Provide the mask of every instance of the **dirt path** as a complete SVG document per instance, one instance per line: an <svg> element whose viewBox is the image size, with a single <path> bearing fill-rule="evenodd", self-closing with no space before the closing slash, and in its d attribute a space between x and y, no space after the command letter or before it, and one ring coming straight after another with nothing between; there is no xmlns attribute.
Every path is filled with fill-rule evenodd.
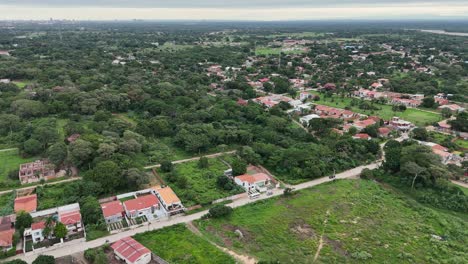
<svg viewBox="0 0 468 264"><path fill-rule="evenodd" d="M177 164L182 163L199 160L201 157L212 158L218 157L227 154L232 154L236 152L234 149L233 151L221 152L207 155L185 159L174 161L172 161L173 164ZM145 166L144 169L146 169L157 168L161 166L160 164L157 164L153 165Z"/></svg>
<svg viewBox="0 0 468 264"><path fill-rule="evenodd" d="M6 194L16 190L17 191L25 190L38 187L38 186L49 185L53 185L68 182L79 180L83 179L80 177L72 177L74 178L70 178L58 181L52 182L46 182L43 184L32 185L30 186L25 187L17 188L1 191L0 190L0 195Z"/></svg>
<svg viewBox="0 0 468 264"><path fill-rule="evenodd" d="M245 264L254 264L258 262L255 258L248 256L239 254L227 248L222 247L218 245L211 241L207 240L208 241L213 245L230 255L234 258L240 263ZM202 234L198 228L192 223L194 222L188 222L187 225L188 229L198 236L202 236Z"/></svg>
<svg viewBox="0 0 468 264"><path fill-rule="evenodd" d="M330 214L330 212L328 209L326 212L326 216L323 222L323 228L322 233L319 240L319 244L313 260L313 262L314 264L317 260L320 254L321 250L323 246L323 238L328 221L328 218Z"/></svg>
<svg viewBox="0 0 468 264"><path fill-rule="evenodd" d="M6 152L16 150L18 150L18 148L9 148L7 149L0 149L0 152Z"/></svg>

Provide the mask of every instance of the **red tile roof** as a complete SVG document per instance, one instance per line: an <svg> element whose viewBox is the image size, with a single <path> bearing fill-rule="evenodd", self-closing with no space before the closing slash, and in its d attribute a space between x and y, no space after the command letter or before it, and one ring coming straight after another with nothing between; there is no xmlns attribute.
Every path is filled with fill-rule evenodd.
<svg viewBox="0 0 468 264"><path fill-rule="evenodd" d="M42 222L32 223L31 228L33 230L37 230L46 228L45 227L45 223L44 221L40 221Z"/></svg>
<svg viewBox="0 0 468 264"><path fill-rule="evenodd" d="M103 215L105 218L116 215L120 214L121 216L124 209L120 201L116 200L118 201L114 201L110 202L101 204L101 208L103 213Z"/></svg>
<svg viewBox="0 0 468 264"><path fill-rule="evenodd" d="M2 231L0 233L0 247L8 247L12 245L13 239L13 235L15 232L15 230L13 229L8 229L10 230Z"/></svg>
<svg viewBox="0 0 468 264"><path fill-rule="evenodd" d="M76 211L71 211L67 212L59 213L59 217L60 221L61 222L66 225L70 225L75 224L79 222L81 222L81 215L79 210L74 210Z"/></svg>
<svg viewBox="0 0 468 264"><path fill-rule="evenodd" d="M354 138L363 139L369 139L370 137L368 134L364 133L359 133L355 135Z"/></svg>
<svg viewBox="0 0 468 264"><path fill-rule="evenodd" d="M14 204L14 210L15 212L24 211L29 213L35 211L37 208L37 195L35 194L26 196L22 197L19 197L15 199Z"/></svg>
<svg viewBox="0 0 468 264"><path fill-rule="evenodd" d="M152 194L147 195L141 196L135 199L125 201L124 203L126 210L131 211L136 211L155 206L157 207L159 205L159 201L157 197Z"/></svg>
<svg viewBox="0 0 468 264"><path fill-rule="evenodd" d="M391 131L390 129L385 127L380 127L382 128L378 128L378 133L381 135L386 135L390 133Z"/></svg>
<svg viewBox="0 0 468 264"><path fill-rule="evenodd" d="M269 180L270 180L270 177L264 173L255 173L257 174L249 175L251 174L246 174L235 177L243 182L247 182L251 184L258 182Z"/></svg>
<svg viewBox="0 0 468 264"><path fill-rule="evenodd" d="M119 254L128 261L128 262L133 263L138 260L142 256L147 254L151 251L145 247L131 237L127 237L120 240L116 242L111 246L114 251L115 252Z"/></svg>

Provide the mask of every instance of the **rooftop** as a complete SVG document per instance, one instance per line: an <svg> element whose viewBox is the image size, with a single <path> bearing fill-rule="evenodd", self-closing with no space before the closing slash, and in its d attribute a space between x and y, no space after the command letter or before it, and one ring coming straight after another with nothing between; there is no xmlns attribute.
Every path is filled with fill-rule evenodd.
<svg viewBox="0 0 468 264"><path fill-rule="evenodd" d="M15 212L24 211L28 213L31 212L35 211L37 208L37 195L35 194L31 195L16 198L14 202L14 210Z"/></svg>
<svg viewBox="0 0 468 264"><path fill-rule="evenodd" d="M142 256L146 254L150 253L150 250L145 247L131 237L126 237L116 242L111 246L114 251L119 254L131 263L135 262L137 260Z"/></svg>
<svg viewBox="0 0 468 264"><path fill-rule="evenodd" d="M136 211L148 208L155 206L159 204L159 200L156 196L152 194L148 194L148 195L141 196L137 198L130 200L125 201L124 204L126 210L131 211Z"/></svg>
<svg viewBox="0 0 468 264"><path fill-rule="evenodd" d="M114 201L113 201L101 204L101 208L103 212L103 216L106 217L115 216L113 215L121 214L124 210L124 209L120 201L118 200Z"/></svg>

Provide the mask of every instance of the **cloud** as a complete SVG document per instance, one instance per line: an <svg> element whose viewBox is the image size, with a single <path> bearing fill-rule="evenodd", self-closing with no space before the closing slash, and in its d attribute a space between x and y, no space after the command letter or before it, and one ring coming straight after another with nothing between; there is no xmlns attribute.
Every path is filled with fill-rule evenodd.
<svg viewBox="0 0 468 264"><path fill-rule="evenodd" d="M451 0L447 1L439 0L230 0L226 1L222 0L0 0L0 5L22 7L47 7L51 8L58 7L102 7L125 8L297 8L308 7L312 8L319 7L342 7L365 6L394 5L407 4L443 4L447 5L454 4L466 4L466 0Z"/></svg>

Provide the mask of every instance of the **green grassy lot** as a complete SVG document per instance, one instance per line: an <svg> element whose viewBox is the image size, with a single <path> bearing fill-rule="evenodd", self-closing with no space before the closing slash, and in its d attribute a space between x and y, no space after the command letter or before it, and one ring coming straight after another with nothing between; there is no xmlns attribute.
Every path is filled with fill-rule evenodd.
<svg viewBox="0 0 468 264"><path fill-rule="evenodd" d="M255 257L259 260L277 260L281 263L312 263L317 251L321 235L323 240L323 247L318 256L317 263L442 263L461 263L468 258L468 216L453 214L423 206L412 199L392 189L385 189L378 184L371 181L357 180L341 180L336 182L323 184L297 193L290 197L281 197L262 201L235 209L229 219L218 219L200 220L196 223L203 234L213 242L243 254ZM438 241L430 236L437 235L446 237L446 241ZM235 233L238 228L243 234L243 238L239 238Z"/></svg>
<svg viewBox="0 0 468 264"><path fill-rule="evenodd" d="M184 205L187 207L199 204L203 205L208 204L214 200L229 196L240 192L236 189L231 191L225 190L217 186L217 180L218 176L223 175L223 172L228 169L228 166L216 158L209 158L209 167L201 170L198 166L198 161L188 162L174 165L174 172L176 176L176 179L170 178L173 177L172 173L161 173L160 169L158 171L166 182L168 184L172 187L174 191L179 197ZM180 183L180 177L186 177L186 186Z"/></svg>
<svg viewBox="0 0 468 264"><path fill-rule="evenodd" d="M0 216L8 215L13 213L14 211L14 204L15 194L13 193L7 193L9 194L4 194L0 196Z"/></svg>
<svg viewBox="0 0 468 264"><path fill-rule="evenodd" d="M12 83L13 83L21 89L25 87L27 85L31 83L28 81L12 81Z"/></svg>
<svg viewBox="0 0 468 264"><path fill-rule="evenodd" d="M294 50L282 51L282 48L263 47L257 47L255 51L255 54L258 55L279 55L280 53L291 54L301 54L305 52L302 50Z"/></svg>
<svg viewBox="0 0 468 264"><path fill-rule="evenodd" d="M20 164L29 162L33 161L37 159L37 157L26 158L22 158L19 154L17 149L13 149L13 150L4 151L0 151L0 182L4 182L13 183L13 181L9 179L8 178L8 173L13 170L18 169L19 169Z"/></svg>
<svg viewBox="0 0 468 264"><path fill-rule="evenodd" d="M455 142L456 144L462 148L467 149L468 149L468 140L461 139L457 139Z"/></svg>
<svg viewBox="0 0 468 264"><path fill-rule="evenodd" d="M134 238L148 248L154 253L170 263L235 263L234 259L202 238L194 234L183 225L179 224L174 226L161 229L156 231L146 232L141 234L137 234Z"/></svg>
<svg viewBox="0 0 468 264"><path fill-rule="evenodd" d="M302 38L321 37L326 35L324 33L314 32L299 32L295 33L286 33L274 34L266 36L266 37L271 38L284 37L298 38Z"/></svg>
<svg viewBox="0 0 468 264"><path fill-rule="evenodd" d="M403 112L394 112L391 105L374 104L382 110L367 110L359 109L358 106L351 107L351 110L358 113L369 115L376 115L386 120L388 120L395 116L397 116L403 119L411 122L418 126L423 126L427 124L431 124L439 121L443 119L439 113L422 111L418 109L414 108L409 108ZM324 98L323 94L315 93L320 96L320 101L314 101L314 103L319 104L340 108L344 108L351 105L350 104L353 99L348 97L342 98L335 95L330 98Z"/></svg>

